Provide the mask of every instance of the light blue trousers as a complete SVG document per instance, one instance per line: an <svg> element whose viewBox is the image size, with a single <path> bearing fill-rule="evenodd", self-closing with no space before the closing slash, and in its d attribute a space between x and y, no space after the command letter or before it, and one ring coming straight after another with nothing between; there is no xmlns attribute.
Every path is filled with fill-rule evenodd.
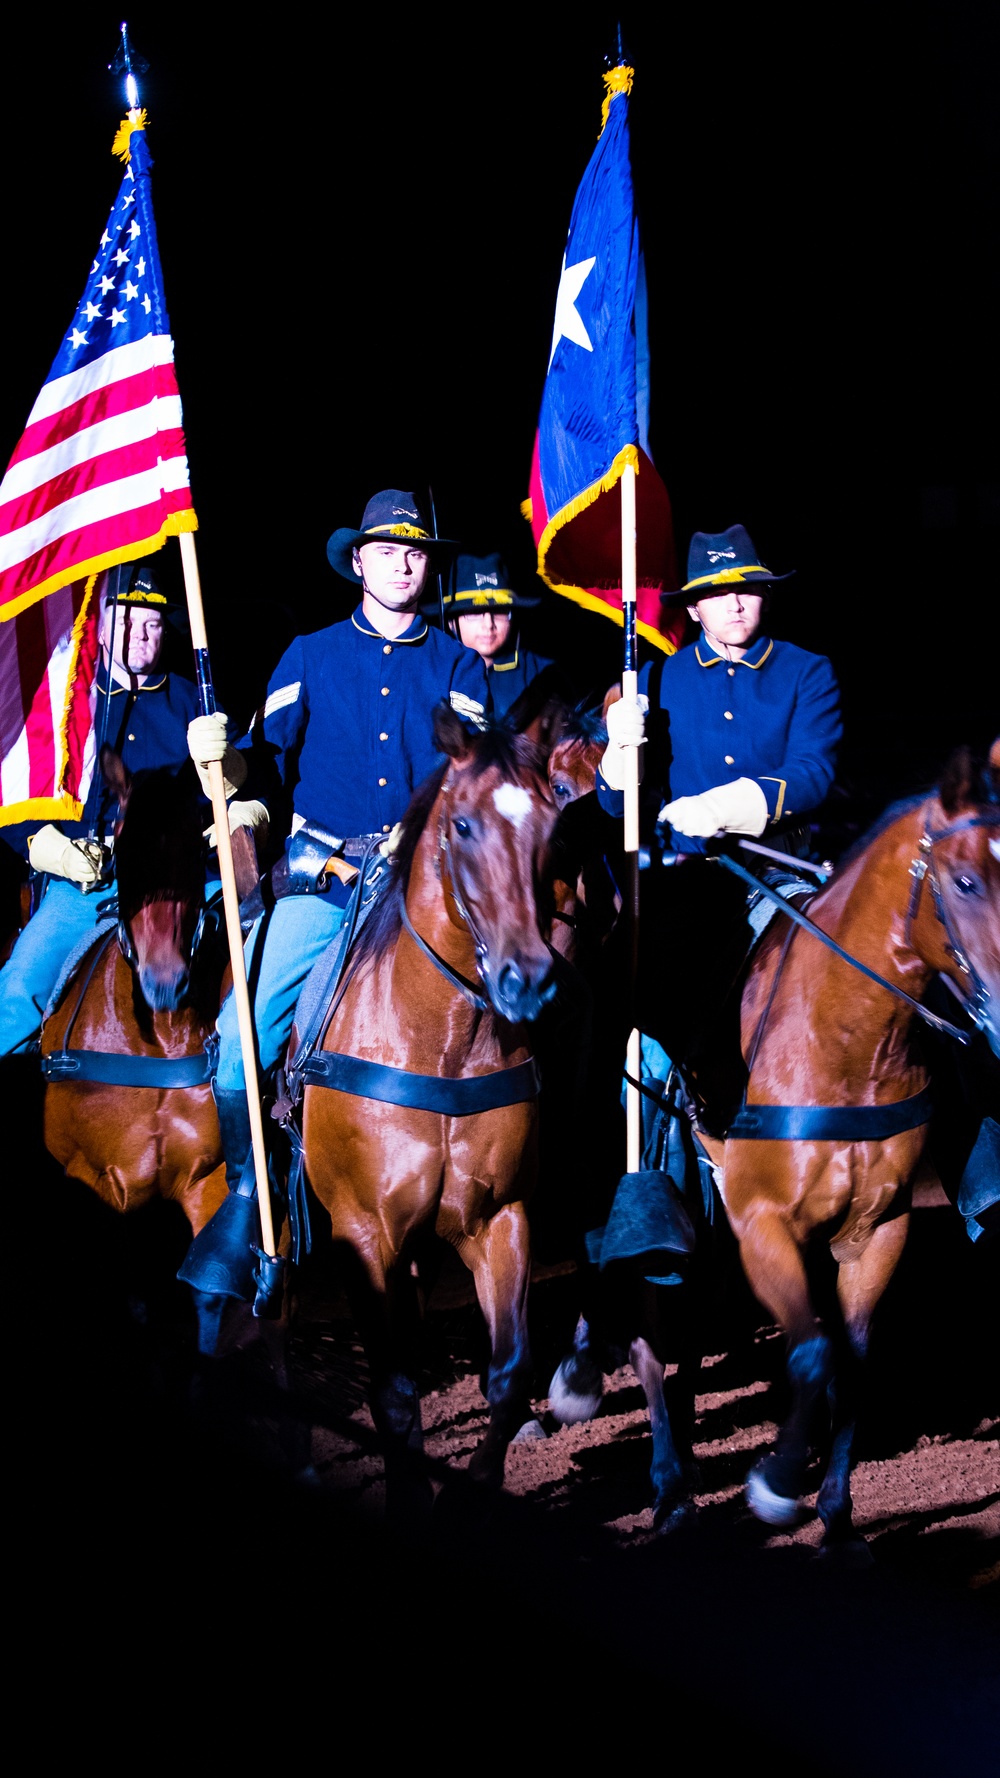
<svg viewBox="0 0 1000 1778"><path fill-rule="evenodd" d="M0 976L0 1055L24 1052L40 1030L44 1010L57 981L63 963L79 939L96 924L98 906L110 896L111 887L85 895L78 886L62 878L50 877L40 906L18 938Z"/></svg>
<svg viewBox="0 0 1000 1778"><path fill-rule="evenodd" d="M306 895L279 900L270 915L260 916L244 944L261 1072L265 1073L282 1059L290 1036L299 994L311 968L342 926L348 909L335 903L329 895ZM217 1083L220 1091L245 1091L245 1079L234 1000L231 993L223 1004L217 1023L220 1040L220 1056Z"/></svg>

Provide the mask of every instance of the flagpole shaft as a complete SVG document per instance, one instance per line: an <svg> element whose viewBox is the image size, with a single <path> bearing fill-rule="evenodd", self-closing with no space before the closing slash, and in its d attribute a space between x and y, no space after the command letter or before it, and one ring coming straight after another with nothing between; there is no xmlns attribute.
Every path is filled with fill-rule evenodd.
<svg viewBox="0 0 1000 1778"><path fill-rule="evenodd" d="M239 913L239 897L236 883L226 801L222 762L214 761L207 764L233 981L233 993L237 1016L246 1087L263 1250L272 1257L276 1253L256 1063L254 1035ZM186 531L179 536L191 637L198 671L200 697L204 703L211 686L206 629L194 535Z"/></svg>
<svg viewBox="0 0 1000 1778"><path fill-rule="evenodd" d="M634 467L628 463L623 470L621 481L622 565L621 570L624 640L622 695L625 702L637 701L636 616L636 504ZM624 840L629 928L629 1004L634 1008L638 963L639 907L639 748L625 748ZM626 1082L626 1172L638 1172L641 1152L641 1115L639 1091ZM629 1035L626 1058L627 1072L637 1081L640 1075L641 1045L639 1029L632 1028Z"/></svg>

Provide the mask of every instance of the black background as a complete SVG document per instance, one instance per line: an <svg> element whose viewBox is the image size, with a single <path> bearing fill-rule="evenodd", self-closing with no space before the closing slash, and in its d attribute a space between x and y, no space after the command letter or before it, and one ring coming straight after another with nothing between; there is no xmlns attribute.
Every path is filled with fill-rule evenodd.
<svg viewBox="0 0 1000 1778"><path fill-rule="evenodd" d="M1000 710L993 653L999 547L996 474L997 136L987 9L938 4L884 14L624 8L624 43L638 70L632 108L633 156L650 283L653 453L671 491L682 553L691 531L745 523L767 562L800 570L774 609L773 628L832 656L844 686L847 731L841 775L874 801L921 785L958 740L988 741ZM129 15L134 44L151 63L140 90L151 117L155 207L181 388L217 683L228 709L245 720L291 634L346 616L353 598L326 566L325 539L380 486L435 487L441 532L504 551L522 579L533 573L531 534L521 515L570 203L598 132L604 54L612 48L616 14L605 7L263 14L144 6ZM76 303L121 171L108 152L124 104L108 72L120 15L98 11L23 24L4 79L6 369L0 455L12 451ZM616 676L620 633L552 597L536 622L539 641L569 653L595 687Z"/></svg>

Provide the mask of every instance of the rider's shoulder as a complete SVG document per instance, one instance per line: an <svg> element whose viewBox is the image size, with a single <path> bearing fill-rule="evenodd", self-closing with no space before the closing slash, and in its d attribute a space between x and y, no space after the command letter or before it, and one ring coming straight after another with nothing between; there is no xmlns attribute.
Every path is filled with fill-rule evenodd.
<svg viewBox="0 0 1000 1778"><path fill-rule="evenodd" d="M825 676L834 676L834 669L831 660L826 655L806 649L785 639L771 639L772 657L776 665L797 675L809 673Z"/></svg>

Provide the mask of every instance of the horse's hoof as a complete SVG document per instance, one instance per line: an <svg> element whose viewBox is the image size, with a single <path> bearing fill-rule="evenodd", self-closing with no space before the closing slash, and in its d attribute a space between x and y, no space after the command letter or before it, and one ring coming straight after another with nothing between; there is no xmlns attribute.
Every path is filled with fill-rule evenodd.
<svg viewBox="0 0 1000 1778"><path fill-rule="evenodd" d="M684 1500L672 1505L666 1501L657 1505L654 1509L653 1520L653 1529L659 1536L668 1536L692 1524L697 1516L694 1501Z"/></svg>
<svg viewBox="0 0 1000 1778"><path fill-rule="evenodd" d="M831 1538L825 1537L816 1554L816 1560L826 1566L853 1572L869 1572L875 1565L875 1558L866 1540L855 1534Z"/></svg>
<svg viewBox="0 0 1000 1778"><path fill-rule="evenodd" d="M549 1389L549 1405L552 1416L563 1425L579 1424L593 1419L600 1409L603 1398L603 1377L593 1364L582 1365L576 1356L570 1356L559 1364L552 1378Z"/></svg>
<svg viewBox="0 0 1000 1778"><path fill-rule="evenodd" d="M799 1523L802 1513L798 1499L780 1495L773 1491L764 1478L762 1466L758 1466L750 1471L746 1481L746 1499L751 1510L758 1519L771 1526L787 1529Z"/></svg>
<svg viewBox="0 0 1000 1778"><path fill-rule="evenodd" d="M548 1434L542 1424L534 1416L524 1422L524 1423L514 1435L513 1442L528 1442L547 1438Z"/></svg>

